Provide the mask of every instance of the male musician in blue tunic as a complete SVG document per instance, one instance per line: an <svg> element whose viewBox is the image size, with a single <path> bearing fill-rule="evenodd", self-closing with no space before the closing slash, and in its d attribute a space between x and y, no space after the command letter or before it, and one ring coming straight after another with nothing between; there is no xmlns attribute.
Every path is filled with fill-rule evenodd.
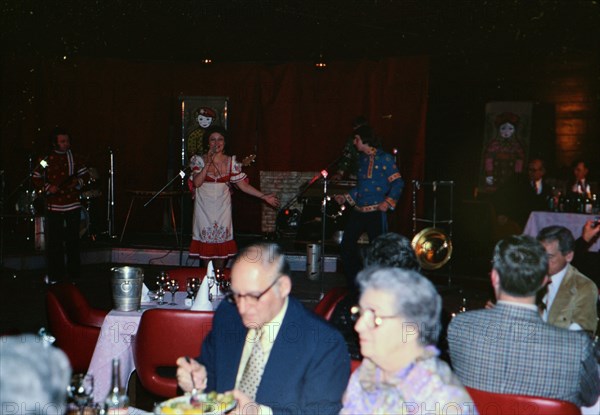
<svg viewBox="0 0 600 415"><path fill-rule="evenodd" d="M341 246L341 255L349 290L355 290L355 276L362 267L361 256L358 247L358 240L363 232L367 233L370 241L381 234L387 232L387 219L386 212L395 208L404 186L404 182L395 163L394 156L383 151L378 140L369 126L362 126L354 131L354 144L359 153L357 182L357 186L344 195L335 195L335 200L340 204L348 203L352 208L345 230Z"/></svg>

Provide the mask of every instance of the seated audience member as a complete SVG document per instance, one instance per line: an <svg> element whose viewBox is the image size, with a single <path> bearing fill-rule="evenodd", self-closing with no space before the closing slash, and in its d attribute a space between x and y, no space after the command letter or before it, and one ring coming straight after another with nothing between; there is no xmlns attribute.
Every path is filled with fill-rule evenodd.
<svg viewBox="0 0 600 415"><path fill-rule="evenodd" d="M548 210L548 199L552 194L552 189L545 181L544 176L546 172L543 160L538 158L534 158L529 162L527 175L516 175L507 185L500 189L494 197L494 204L498 218L498 222L501 226L510 220L514 221L521 229L524 227L531 212Z"/></svg>
<svg viewBox="0 0 600 415"><path fill-rule="evenodd" d="M471 399L458 379L447 364L438 358L438 352L435 346L440 330L441 299L431 282L415 271L392 268L371 267L360 272L357 278L361 293L359 303L353 310L358 318L355 328L359 334L361 351L364 358L361 365L352 375L344 396L342 414L407 413L449 413L471 414L475 412Z"/></svg>
<svg viewBox="0 0 600 415"><path fill-rule="evenodd" d="M56 415L64 414L66 410L66 392L70 382L71 368L67 357L61 350L43 342L38 335L23 335L7 336L0 338L0 414Z"/></svg>
<svg viewBox="0 0 600 415"><path fill-rule="evenodd" d="M417 259L410 240L404 236L393 232L390 232L377 236L372 242L364 251L363 258L363 263L364 267L378 265L388 267L395 267L410 270L420 271L420 265ZM332 313L330 321L342 334L348 346L351 358L355 360L362 359L358 342L358 336L354 328L354 322L350 310L357 303L357 299L355 295L348 294L345 298L340 301Z"/></svg>
<svg viewBox="0 0 600 415"><path fill-rule="evenodd" d="M568 185L567 191L574 194L578 194L592 198L593 191L592 186L588 178L589 169L587 163L583 160L577 160L572 163L573 171L573 177L572 181Z"/></svg>
<svg viewBox="0 0 600 415"><path fill-rule="evenodd" d="M598 223L594 220L588 220L583 227L582 234L575 242L574 250L575 254L573 262L582 272L595 282L597 286L600 284L600 251L596 252L588 251L598 238L600 234L600 222Z"/></svg>
<svg viewBox="0 0 600 415"><path fill-rule="evenodd" d="M366 267L377 265L389 267L393 267L420 272L421 269L410 240L406 236L391 232L377 236L367 248L364 255L363 264Z"/></svg>
<svg viewBox="0 0 600 415"><path fill-rule="evenodd" d="M213 327L202 346L200 357L188 363L184 357L177 359L178 368L177 375L179 386L186 392L192 389L191 375L196 385L210 391L223 392L233 390L234 397L238 400L237 412L245 414L255 410L261 413L302 413L337 414L341 407L341 398L348 381L350 370L348 351L341 335L328 324L290 296L291 282L289 266L279 246L265 243L248 246L238 254L231 271L231 291L215 312Z"/></svg>
<svg viewBox="0 0 600 415"><path fill-rule="evenodd" d="M600 380L590 338L584 332L570 331L547 324L542 319L535 304L536 294L544 283L548 267L547 254L540 242L529 236L512 236L498 242L494 250L491 282L498 301L495 307L458 314L451 322L448 329L448 342L453 369L465 386L497 393L530 395L572 402L578 406L591 406L600 394Z"/></svg>
<svg viewBox="0 0 600 415"><path fill-rule="evenodd" d="M546 287L547 291L542 299L542 316L543 320L555 326L575 330L584 330L591 334L595 333L598 319L597 312L598 289L594 283L570 264L574 256L574 239L571 233L567 228L560 226L549 226L539 231L537 238L546 250L548 258L548 271L549 281Z"/></svg>

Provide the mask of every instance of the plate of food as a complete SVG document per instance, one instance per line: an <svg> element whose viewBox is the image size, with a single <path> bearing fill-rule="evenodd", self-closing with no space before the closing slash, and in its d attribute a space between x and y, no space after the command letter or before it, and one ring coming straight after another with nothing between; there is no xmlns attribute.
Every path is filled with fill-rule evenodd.
<svg viewBox="0 0 600 415"><path fill-rule="evenodd" d="M232 393L224 393L211 392L197 395L197 399L192 403L190 394L170 399L157 405L154 410L154 415L201 415L208 414L213 415L220 414L224 414L232 410L237 405L237 401L233 397Z"/></svg>

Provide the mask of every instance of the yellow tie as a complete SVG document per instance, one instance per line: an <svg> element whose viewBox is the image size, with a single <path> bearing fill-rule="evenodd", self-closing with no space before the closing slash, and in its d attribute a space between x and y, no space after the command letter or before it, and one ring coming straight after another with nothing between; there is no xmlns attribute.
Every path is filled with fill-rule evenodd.
<svg viewBox="0 0 600 415"><path fill-rule="evenodd" d="M253 400L256 400L256 393L261 380L265 365L264 360L264 355L261 343L262 329L257 329L251 353L247 362L240 382L239 389Z"/></svg>

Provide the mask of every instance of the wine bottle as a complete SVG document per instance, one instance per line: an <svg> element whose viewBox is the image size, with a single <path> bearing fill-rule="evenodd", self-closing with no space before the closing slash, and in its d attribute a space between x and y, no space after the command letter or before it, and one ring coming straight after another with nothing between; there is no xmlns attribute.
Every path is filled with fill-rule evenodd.
<svg viewBox="0 0 600 415"><path fill-rule="evenodd" d="M112 360L112 375L111 388L104 402L104 410L106 415L128 415L129 399L121 385L120 372L120 360L116 358Z"/></svg>
<svg viewBox="0 0 600 415"><path fill-rule="evenodd" d="M593 208L592 199L587 195L585 196L584 205L584 212L582 213L591 214L592 214L592 206Z"/></svg>

